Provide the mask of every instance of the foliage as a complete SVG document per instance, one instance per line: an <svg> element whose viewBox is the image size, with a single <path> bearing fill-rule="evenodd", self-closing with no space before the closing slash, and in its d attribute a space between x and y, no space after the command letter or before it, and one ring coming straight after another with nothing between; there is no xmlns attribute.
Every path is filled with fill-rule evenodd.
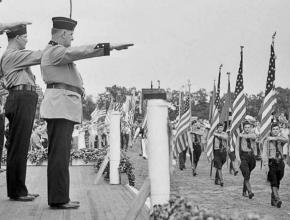
<svg viewBox="0 0 290 220"><path fill-rule="evenodd" d="M235 215L230 217L216 213L213 212L205 209L201 209L197 206L183 198L178 196L175 196L170 199L169 203L161 206L162 205L156 205L153 207L153 211L150 216L150 220L185 220L189 219L202 220L240 220L244 219L251 220L257 220L262 219L259 215L253 214L249 214L248 213L247 218L243 218L236 214Z"/></svg>
<svg viewBox="0 0 290 220"><path fill-rule="evenodd" d="M32 150L28 152L28 159L32 164L41 165L43 161L44 161L48 159L48 149L46 148L42 148L38 149Z"/></svg>
<svg viewBox="0 0 290 220"><path fill-rule="evenodd" d="M129 185L134 186L135 184L135 176L133 171L134 169L132 163L129 158L126 154L125 152L121 151L121 158L119 167L120 173L126 173L128 177ZM95 166L96 170L99 170L104 159L107 153L105 153L101 156L103 157L98 157L98 159L96 161ZM105 175L105 180L108 180L109 178L110 164L109 162L104 171Z"/></svg>
<svg viewBox="0 0 290 220"><path fill-rule="evenodd" d="M84 120L90 120L91 118L91 114L94 110L96 108L96 104L93 100L93 96L91 95L88 96L87 95L83 101L83 114Z"/></svg>
<svg viewBox="0 0 290 220"><path fill-rule="evenodd" d="M258 117L259 115L260 109L263 102L263 93L261 92L256 95L247 95L246 97L247 103L247 107L246 114L254 117Z"/></svg>
<svg viewBox="0 0 290 220"><path fill-rule="evenodd" d="M81 159L85 162L84 163L94 162L99 161L97 160L101 157L105 157L103 156L106 155L106 150L104 149L88 148L85 148L81 149L75 149L71 150L71 151L70 155L72 160L75 159Z"/></svg>

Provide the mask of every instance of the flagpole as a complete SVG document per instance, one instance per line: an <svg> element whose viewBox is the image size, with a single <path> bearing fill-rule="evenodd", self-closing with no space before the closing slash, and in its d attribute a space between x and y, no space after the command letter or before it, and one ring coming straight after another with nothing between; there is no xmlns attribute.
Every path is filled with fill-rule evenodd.
<svg viewBox="0 0 290 220"><path fill-rule="evenodd" d="M189 104L190 118L191 120L191 111L192 113L191 109L192 105L191 107L191 85L192 85L189 79L188 81L189 96ZM189 145L188 148L189 146L189 152L191 150L191 161L192 169L193 167L194 162L193 159L193 150L192 150L190 149L192 149ZM191 140L188 140L190 146L190 144L193 144L189 142ZM190 132L189 135L191 135Z"/></svg>
<svg viewBox="0 0 290 220"><path fill-rule="evenodd" d="M72 16L72 0L70 0L70 20Z"/></svg>

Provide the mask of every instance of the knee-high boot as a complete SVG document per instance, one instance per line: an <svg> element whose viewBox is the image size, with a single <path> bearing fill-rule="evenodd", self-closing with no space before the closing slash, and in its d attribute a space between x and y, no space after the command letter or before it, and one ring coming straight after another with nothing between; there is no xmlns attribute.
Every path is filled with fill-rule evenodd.
<svg viewBox="0 0 290 220"><path fill-rule="evenodd" d="M280 208L282 204L282 202L279 197L278 190L278 188L276 187L272 187L272 191L274 198L274 200L273 205L277 207L278 208Z"/></svg>

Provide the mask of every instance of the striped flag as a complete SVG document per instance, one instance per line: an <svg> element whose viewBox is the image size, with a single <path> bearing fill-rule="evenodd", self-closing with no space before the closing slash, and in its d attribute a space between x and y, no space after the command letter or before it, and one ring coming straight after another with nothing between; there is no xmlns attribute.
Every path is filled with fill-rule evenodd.
<svg viewBox="0 0 290 220"><path fill-rule="evenodd" d="M245 118L246 114L246 103L245 96L243 90L244 90L243 79L243 47L241 47L241 58L239 70L236 82L235 93L235 98L233 104L233 113L232 117L231 134L232 138L231 139L230 151L233 152L236 146L237 139L238 135L238 130L241 123L244 118Z"/></svg>
<svg viewBox="0 0 290 220"><path fill-rule="evenodd" d="M214 86L212 95L210 99L210 103L209 116L209 121L211 124L213 113L214 103L216 95L216 88L215 83L214 81Z"/></svg>
<svg viewBox="0 0 290 220"><path fill-rule="evenodd" d="M260 131L262 141L269 133L270 131L271 122L272 118L272 114L274 110L274 106L277 101L276 98L274 83L275 79L275 58L276 60L274 49L274 39L275 33L273 36L273 40L271 46L271 52L269 66L268 74L267 78L265 95L262 108L261 128Z"/></svg>
<svg viewBox="0 0 290 220"><path fill-rule="evenodd" d="M212 114L211 127L208 134L207 139L207 144L206 151L208 159L212 160L213 158L213 141L214 137L213 135L217 125L219 123L219 119L220 113L219 114L220 106L220 81L221 71L222 65L220 65L219 72L218 83L217 90L213 107Z"/></svg>
<svg viewBox="0 0 290 220"><path fill-rule="evenodd" d="M187 132L190 125L190 118L191 114L190 109L190 99L189 95L185 98L187 99L183 102L181 102L181 113L179 121L177 126L175 138L175 142L176 142L174 151L174 155L177 156L180 152L184 151L189 144L188 143L188 136Z"/></svg>
<svg viewBox="0 0 290 220"><path fill-rule="evenodd" d="M229 73L227 73L228 75L228 89L225 102L221 112L220 121L222 123L226 123L227 127L227 131L229 128L231 123L232 117L232 108L231 95L230 82Z"/></svg>

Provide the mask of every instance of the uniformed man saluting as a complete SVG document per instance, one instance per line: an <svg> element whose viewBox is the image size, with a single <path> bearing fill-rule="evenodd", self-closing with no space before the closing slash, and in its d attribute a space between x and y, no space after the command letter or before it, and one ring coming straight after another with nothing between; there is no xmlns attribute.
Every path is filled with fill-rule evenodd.
<svg viewBox="0 0 290 220"><path fill-rule="evenodd" d="M69 163L72 135L74 124L81 123L82 115L82 106L83 84L82 78L73 61L100 56L106 56L110 55L110 51L114 49L119 50L126 49L134 44L111 45L108 43L95 44L76 47L71 47L71 42L73 39L73 35L77 22L71 19L63 17L52 17L53 25L52 32L52 38L48 45L44 50L41 62L41 70L43 79L47 85L40 111L41 117L47 121L48 139L49 144L48 149L48 166L47 170L48 182L48 204L51 208L64 209L79 208L79 202L74 202L70 201L69 192Z"/></svg>
<svg viewBox="0 0 290 220"><path fill-rule="evenodd" d="M4 86L9 92L5 106L5 114L9 121L9 143L7 151L7 186L8 196L11 200L22 201L32 201L39 194L29 194L25 184L27 156L30 142L30 138L34 120L36 107L38 96L36 92L35 77L30 68L30 66L39 65L41 60L42 51L35 51L25 50L27 42L27 32L26 25L17 25L16 27L11 28L7 32L8 42L8 46L0 61L0 75L4 77ZM7 31L7 27L2 29Z"/></svg>
<svg viewBox="0 0 290 220"><path fill-rule="evenodd" d="M254 169L256 166L256 162L255 155L257 155L257 149L256 142L257 136L255 133L251 132L251 124L247 121L246 120L243 124L243 132L238 135L236 147L235 152L238 163L240 165L240 169L244 178L242 195L245 197L249 197L251 199L253 198L254 194L251 187L250 182L250 177L251 173Z"/></svg>
<svg viewBox="0 0 290 220"><path fill-rule="evenodd" d="M262 155L265 170L267 174L267 178L270 183L271 187L271 205L280 208L282 204L279 194L280 183L284 175L285 164L283 160L286 158L286 155L283 155L283 144L288 143L288 139L284 137L280 134L280 129L278 123L273 123L271 126L271 131L269 136L264 140L263 147L263 157ZM284 152L287 154L289 152Z"/></svg>
<svg viewBox="0 0 290 220"><path fill-rule="evenodd" d="M223 186L224 184L222 173L222 167L226 161L227 153L227 141L228 137L227 133L223 131L224 127L223 123L219 123L218 122L217 129L214 133L213 145L214 165L215 169L216 167L215 184L218 185Z"/></svg>

